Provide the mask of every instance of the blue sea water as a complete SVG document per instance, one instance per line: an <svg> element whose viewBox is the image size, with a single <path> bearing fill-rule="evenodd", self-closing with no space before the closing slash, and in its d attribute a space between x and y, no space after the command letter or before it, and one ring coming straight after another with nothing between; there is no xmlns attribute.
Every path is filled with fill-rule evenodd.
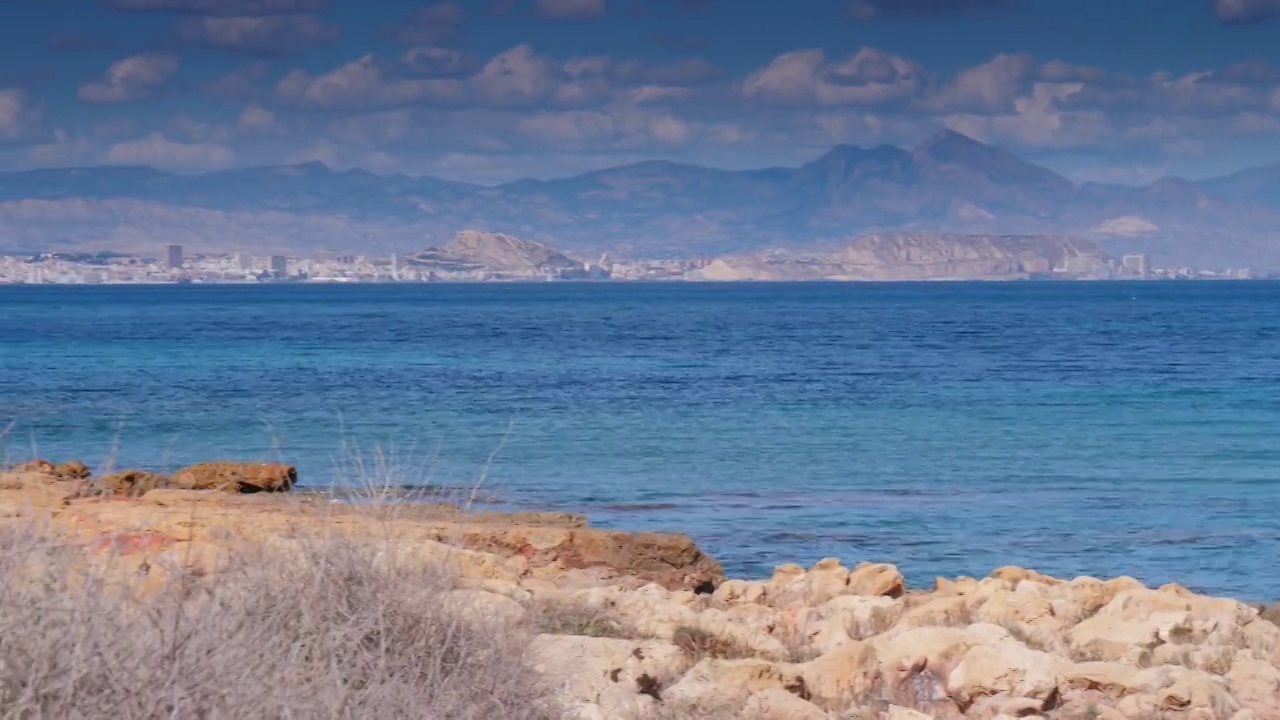
<svg viewBox="0 0 1280 720"><path fill-rule="evenodd" d="M1020 564L1059 576L1131 574L1151 584L1177 580L1197 590L1261 600L1280 596L1280 407L1280 284L1250 283L772 284L595 284L328 286L0 287L0 429L13 420L2 449L14 460L38 455L164 469L211 458L284 459L297 465L304 484L327 485L340 475L345 446L387 451L402 482L483 487L513 504L586 512L598 526L687 531L737 575L765 575L775 564L828 557L895 562L917 586L937 575L982 575L1003 564Z"/></svg>

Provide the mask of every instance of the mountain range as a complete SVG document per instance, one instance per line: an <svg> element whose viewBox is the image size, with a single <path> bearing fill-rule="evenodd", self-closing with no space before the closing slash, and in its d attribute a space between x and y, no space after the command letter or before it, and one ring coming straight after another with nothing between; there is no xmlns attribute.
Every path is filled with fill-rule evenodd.
<svg viewBox="0 0 1280 720"><path fill-rule="evenodd" d="M474 228L534 239L586 258L604 252L631 258L708 257L778 249L827 249L861 235L896 231L1069 236L1092 240L1108 253L1148 252L1155 266L1280 268L1280 164L1201 181L1166 178L1142 187L1079 183L1000 148L945 130L911 148L839 146L803 166L731 171L655 160L552 180L525 180L489 187L427 177L381 176L361 170L334 171L319 163L237 169L198 174L174 174L143 167L103 167L38 170L0 174L0 251L115 250L158 254L163 244L181 243L191 252L411 252L448 241L460 230Z"/></svg>

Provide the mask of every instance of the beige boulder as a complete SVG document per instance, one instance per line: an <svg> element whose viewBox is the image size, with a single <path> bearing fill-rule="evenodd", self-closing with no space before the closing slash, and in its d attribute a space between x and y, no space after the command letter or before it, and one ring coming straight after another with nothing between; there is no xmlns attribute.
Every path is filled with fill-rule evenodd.
<svg viewBox="0 0 1280 720"><path fill-rule="evenodd" d="M1003 642L976 645L968 650L947 677L947 686L952 696L965 705L984 697L997 696L1032 699L1040 705L1058 693L1058 667L1062 661L1057 657L1028 648L1012 639Z"/></svg>
<svg viewBox="0 0 1280 720"><path fill-rule="evenodd" d="M869 596L886 596L895 598L900 597L906 592L906 583L904 578L895 566L887 564L860 563L851 573L849 580L849 594Z"/></svg>
<svg viewBox="0 0 1280 720"><path fill-rule="evenodd" d="M1254 712L1259 720L1280 720L1280 669L1269 663L1248 655L1242 655L1236 657L1226 677L1229 689L1235 698L1246 708Z"/></svg>
<svg viewBox="0 0 1280 720"><path fill-rule="evenodd" d="M826 720L828 714L811 703L790 692L779 689L768 689L753 694L748 699L742 713L742 720Z"/></svg>
<svg viewBox="0 0 1280 720"><path fill-rule="evenodd" d="M193 490L216 490L235 493L280 492L291 490L297 480L296 470L293 466L279 463L254 463L221 461L197 464L178 470L171 478L171 487Z"/></svg>
<svg viewBox="0 0 1280 720"><path fill-rule="evenodd" d="M164 488L168 485L169 479L165 476L141 470L128 470L110 474L99 478L96 484L104 493L117 496L139 497L157 489Z"/></svg>
<svg viewBox="0 0 1280 720"><path fill-rule="evenodd" d="M888 710L887 716L887 720L934 720L932 716L911 709L896 705L891 705Z"/></svg>
<svg viewBox="0 0 1280 720"><path fill-rule="evenodd" d="M675 646L665 641L640 641L560 635L539 635L534 638L528 650L528 656L534 667L566 697L584 706L595 705L610 719L649 714L657 701L654 695L665 696L665 685L689 668L690 660Z"/></svg>
<svg viewBox="0 0 1280 720"><path fill-rule="evenodd" d="M459 589L443 593L436 599L440 606L451 611L464 621L487 628L491 628L496 632L509 631L528 627L530 622L528 611L518 602L503 595L476 589Z"/></svg>
<svg viewBox="0 0 1280 720"><path fill-rule="evenodd" d="M779 690L799 695L808 695L808 688L799 666L758 659L706 659L697 663L673 685L662 693L664 701L682 705L697 705L723 707L743 703L754 694L770 690Z"/></svg>
<svg viewBox="0 0 1280 720"><path fill-rule="evenodd" d="M766 583L737 579L731 579L723 582L717 587L712 596L713 600L721 604L740 603L760 604L765 601L766 593Z"/></svg>

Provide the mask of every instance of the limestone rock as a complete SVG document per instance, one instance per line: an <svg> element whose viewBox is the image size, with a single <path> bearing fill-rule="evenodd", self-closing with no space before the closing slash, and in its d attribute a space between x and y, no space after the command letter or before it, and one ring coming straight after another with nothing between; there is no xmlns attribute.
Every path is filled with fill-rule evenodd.
<svg viewBox="0 0 1280 720"><path fill-rule="evenodd" d="M891 705L888 711L887 720L934 720L931 716L925 714L914 710L896 705Z"/></svg>
<svg viewBox="0 0 1280 720"><path fill-rule="evenodd" d="M549 682L561 689L565 696L581 703L598 705L607 718L618 718L644 714L652 708L658 699L651 694L642 694L640 690L649 689L664 697L665 685L672 679L680 676L689 666L689 659L675 646L665 641L642 641L558 635L538 635L529 647L529 659Z"/></svg>
<svg viewBox="0 0 1280 720"><path fill-rule="evenodd" d="M1026 581L1034 582L1046 585L1059 585L1062 581L1042 574L1036 571L1014 566L1005 566L992 572L988 577L1004 580L1016 584Z"/></svg>
<svg viewBox="0 0 1280 720"><path fill-rule="evenodd" d="M836 703L847 697L862 697L874 691L881 683L883 675L875 646L868 642L851 641L835 648L818 658L800 666L806 688L813 698L829 703Z"/></svg>
<svg viewBox="0 0 1280 720"><path fill-rule="evenodd" d="M491 628L496 632L509 631L529 626L528 612L521 604L506 596L481 590L467 589L446 592L437 599L442 606L452 610L465 620L481 627Z"/></svg>
<svg viewBox="0 0 1280 720"><path fill-rule="evenodd" d="M767 689L751 695L744 708L742 715L743 720L826 720L827 714L815 705L788 691L777 689Z"/></svg>
<svg viewBox="0 0 1280 720"><path fill-rule="evenodd" d="M754 694L769 690L779 690L803 696L808 696L807 686L803 675L798 666L757 659L706 659L697 663L663 694L665 700L682 704L688 703L718 706L725 706L744 702Z"/></svg>
<svg viewBox="0 0 1280 720"><path fill-rule="evenodd" d="M171 479L171 487L193 490L218 490L235 493L280 492L291 490L297 481L296 469L290 465L273 463L214 462L189 466L174 473Z"/></svg>
<svg viewBox="0 0 1280 720"><path fill-rule="evenodd" d="M1255 712L1259 720L1280 720L1280 669L1270 663L1245 655L1235 659L1226 677L1229 689L1235 698L1246 708Z"/></svg>
<svg viewBox="0 0 1280 720"><path fill-rule="evenodd" d="M967 704L984 697L999 695L1015 698L1029 698L1042 703L1058 692L1058 666L1061 661L1054 656L1030 649L1018 642L1011 640L993 644L983 644L971 647L947 677L947 685L952 695Z"/></svg>
<svg viewBox="0 0 1280 720"><path fill-rule="evenodd" d="M139 497L158 489L166 487L169 483L169 479L165 476L140 470L127 470L100 477L97 482L97 486L105 493L116 496Z"/></svg>
<svg viewBox="0 0 1280 720"><path fill-rule="evenodd" d="M91 475L90 469L82 461L71 461L60 463L55 463L42 459L36 459L8 468L7 472L24 473L34 473L48 476L57 480L67 481L88 479ZM0 470L5 470L1 466Z"/></svg>
<svg viewBox="0 0 1280 720"><path fill-rule="evenodd" d="M906 587L905 579L894 565L885 564L860 563L852 572L849 579L850 594L870 596L886 596L895 598L900 597L905 593Z"/></svg>

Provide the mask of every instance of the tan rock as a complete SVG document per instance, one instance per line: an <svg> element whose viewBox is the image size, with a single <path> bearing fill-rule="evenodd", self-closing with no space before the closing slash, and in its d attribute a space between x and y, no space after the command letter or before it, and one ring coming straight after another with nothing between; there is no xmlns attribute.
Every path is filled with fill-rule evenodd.
<svg viewBox="0 0 1280 720"><path fill-rule="evenodd" d="M1112 662L1085 662L1081 663L1063 663L1058 666L1059 689L1064 695L1072 691L1098 691L1112 698L1119 698L1152 690L1149 678L1139 669L1130 665Z"/></svg>
<svg viewBox="0 0 1280 720"><path fill-rule="evenodd" d="M898 620L896 627L902 629L925 627L963 627L972 624L974 619L971 607L973 600L969 595L944 595L928 599L921 604L906 609Z"/></svg>
<svg viewBox="0 0 1280 720"><path fill-rule="evenodd" d="M1046 585L1057 585L1063 582L1058 579L1043 575L1036 571L1015 566L1005 566L992 572L988 577L1004 580L1016 584L1026 581L1036 582Z"/></svg>
<svg viewBox="0 0 1280 720"><path fill-rule="evenodd" d="M275 463L254 463L221 461L193 465L182 469L173 474L170 482L174 488L193 490L216 490L235 493L277 492L288 491L296 484L297 476L295 468L290 465Z"/></svg>
<svg viewBox="0 0 1280 720"><path fill-rule="evenodd" d="M528 611L519 603L509 597L485 591L472 589L462 589L445 592L435 600L442 606L451 609L461 618L476 625L491 629L495 632L507 632L528 627L530 623Z"/></svg>
<svg viewBox="0 0 1280 720"><path fill-rule="evenodd" d="M731 579L723 582L717 587L712 596L715 601L722 603L749 603L758 604L763 602L766 594L766 588L765 583L736 579Z"/></svg>
<svg viewBox="0 0 1280 720"><path fill-rule="evenodd" d="M911 709L895 705L891 705L888 710L887 720L933 720L933 716L928 715Z"/></svg>
<svg viewBox="0 0 1280 720"><path fill-rule="evenodd" d="M689 666L689 660L676 646L663 641L643 641L556 635L538 635L527 650L530 661L565 696L581 703L599 705L607 718L620 718L647 713L654 705L657 698L639 692L644 688L661 688L672 679L680 676Z"/></svg>
<svg viewBox="0 0 1280 720"><path fill-rule="evenodd" d="M1058 667L1062 661L1054 656L1030 649L1018 642L1011 640L1005 642L977 645L969 649L947 677L947 685L951 695L966 705L980 698L999 695L1011 698L1027 698L1044 701L1058 692Z"/></svg>
<svg viewBox="0 0 1280 720"><path fill-rule="evenodd" d="M1241 708L1238 702L1231 696L1217 679L1203 672L1187 670L1179 673L1172 684L1159 690L1155 693L1157 705L1161 710L1186 711L1203 708L1213 711L1221 710L1228 714L1233 713Z"/></svg>
<svg viewBox="0 0 1280 720"><path fill-rule="evenodd" d="M1158 717L1163 711L1157 706L1158 700L1151 694L1135 694L1123 698L1117 702L1115 709L1127 720L1151 720Z"/></svg>
<svg viewBox="0 0 1280 720"><path fill-rule="evenodd" d="M1247 709L1254 712L1259 720L1280 720L1280 669L1269 663L1248 655L1242 654L1236 657L1226 677L1228 686L1233 696Z"/></svg>
<svg viewBox="0 0 1280 720"><path fill-rule="evenodd" d="M673 685L663 692L664 701L680 704L698 704L721 706L743 703L754 694L770 690L779 690L803 696L809 692L798 666L755 659L706 659L697 663Z"/></svg>
<svg viewBox="0 0 1280 720"><path fill-rule="evenodd" d="M88 479L91 475L91 471L83 462L75 461L56 463L41 459L37 459L6 468L0 466L0 471L4 471L16 473L32 473L49 476L57 480L68 481Z"/></svg>
<svg viewBox="0 0 1280 720"><path fill-rule="evenodd" d="M815 705L802 699L791 692L779 689L768 689L754 694L749 697L742 713L743 720L826 720L827 714Z"/></svg>
<svg viewBox="0 0 1280 720"><path fill-rule="evenodd" d="M165 476L140 470L127 470L100 477L96 484L105 493L118 496L139 497L157 489L166 487L170 480Z"/></svg>
<svg viewBox="0 0 1280 720"><path fill-rule="evenodd" d="M883 678L875 646L869 642L850 641L833 649L814 660L799 666L807 689L814 698L829 703L839 702L843 698L864 696L879 686Z"/></svg>
<svg viewBox="0 0 1280 720"><path fill-rule="evenodd" d="M854 568L849 578L849 592L854 595L900 597L906 592L906 584L904 578L895 566L887 564L862 563Z"/></svg>
<svg viewBox="0 0 1280 720"><path fill-rule="evenodd" d="M833 599L815 608L807 608L796 613L796 635L803 638L806 645L818 655L824 654L849 641L866 639L886 632L895 625L902 611L902 605L894 599L882 596L867 596L845 595Z"/></svg>
<svg viewBox="0 0 1280 720"><path fill-rule="evenodd" d="M788 658L788 649L777 639L762 631L753 629L735 621L729 613L712 608L699 613L689 626L718 639L721 644L738 648L756 657L782 662Z"/></svg>

